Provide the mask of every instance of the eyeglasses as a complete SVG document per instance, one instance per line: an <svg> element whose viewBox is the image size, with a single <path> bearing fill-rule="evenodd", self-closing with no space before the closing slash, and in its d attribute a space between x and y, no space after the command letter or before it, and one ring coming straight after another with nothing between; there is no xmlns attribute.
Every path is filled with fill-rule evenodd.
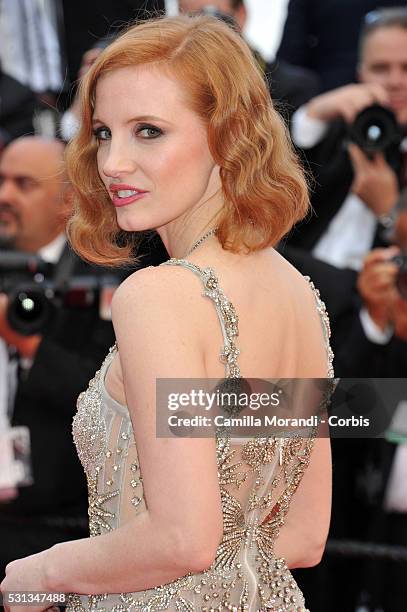
<svg viewBox="0 0 407 612"><path fill-rule="evenodd" d="M393 8L376 9L367 13L364 18L363 23L365 26L382 25L390 24L398 19L407 20L407 7L395 7Z"/></svg>

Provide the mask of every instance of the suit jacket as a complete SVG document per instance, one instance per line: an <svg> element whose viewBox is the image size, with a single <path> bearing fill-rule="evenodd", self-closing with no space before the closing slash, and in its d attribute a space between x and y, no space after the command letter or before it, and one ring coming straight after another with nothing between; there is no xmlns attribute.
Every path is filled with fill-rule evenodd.
<svg viewBox="0 0 407 612"><path fill-rule="evenodd" d="M65 44L65 53L68 69L68 75L70 83L76 82L83 54L92 47L99 39L116 32L122 27L138 18L144 18L150 14L165 11L165 0L91 0L81 3L79 12L77 3L67 0L62 0Z"/></svg>
<svg viewBox="0 0 407 612"><path fill-rule="evenodd" d="M275 60L275 61L265 64L264 69L269 86L272 99L277 109L284 117L289 120L294 112L301 106L317 95L320 88L320 82L317 74L307 69L287 63L283 60Z"/></svg>
<svg viewBox="0 0 407 612"><path fill-rule="evenodd" d="M34 93L28 88L13 78L0 71L0 122L1 138L6 144L11 140L15 138L33 133L33 116L36 105L36 99Z"/></svg>
<svg viewBox="0 0 407 612"><path fill-rule="evenodd" d="M315 71L321 78L322 91L327 91L356 80L356 71L358 48L358 38L364 15L370 11L382 7L402 6L406 4L406 0L401 0L396 3L392 0L290 0L288 7L288 13L279 50L276 56L286 61Z"/></svg>

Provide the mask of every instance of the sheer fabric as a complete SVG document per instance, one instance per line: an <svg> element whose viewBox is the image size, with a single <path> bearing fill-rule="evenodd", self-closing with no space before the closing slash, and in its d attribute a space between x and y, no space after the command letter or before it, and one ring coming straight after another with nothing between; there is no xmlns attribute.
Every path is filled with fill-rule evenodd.
<svg viewBox="0 0 407 612"><path fill-rule="evenodd" d="M170 583L140 592L84 596L73 594L69 595L68 612L90 610L143 611L174 610L186 612L223 610L278 611L306 612L304 599L284 560L274 555L274 545L294 494L309 463L315 436L315 428L306 434L281 437L232 438L224 431L217 433L216 447L219 484L222 504L224 531L214 562L207 571L197 574L188 574ZM89 523L91 536L96 537L119 527L146 511L142 477L128 408L120 404L108 395L104 382L107 370L117 350L116 344L110 350L101 368L90 382L87 390L79 396L77 413L74 419L73 432L78 454L87 475L89 491ZM224 294L214 271L209 268L203 269L185 260L172 259L164 264L187 267L201 278L205 295L213 301L222 328L224 344L220 357L225 364L225 378L239 378L238 351L234 340L238 333L238 316L233 306ZM327 377L333 378L332 353L329 344L329 322L318 292L310 281L324 332L327 355Z"/></svg>

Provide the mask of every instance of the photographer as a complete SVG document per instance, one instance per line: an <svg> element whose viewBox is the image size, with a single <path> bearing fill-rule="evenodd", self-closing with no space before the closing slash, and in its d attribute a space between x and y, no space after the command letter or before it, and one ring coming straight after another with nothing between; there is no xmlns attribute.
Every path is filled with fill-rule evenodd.
<svg viewBox="0 0 407 612"><path fill-rule="evenodd" d="M399 247L390 247L373 249L366 257L362 268L357 279L357 288L361 304L357 324L353 329L359 328L359 333L355 332L351 343L357 350L346 352L346 361L338 350L339 361L347 364L345 375L354 376L405 377L407 370L407 294L404 288L397 287L398 279L401 272L399 266L394 259L400 252ZM352 338L351 326L348 331Z"/></svg>
<svg viewBox="0 0 407 612"><path fill-rule="evenodd" d="M363 258L371 248L382 244L381 226L385 224L399 196L399 184L404 181L404 173L402 133L407 120L407 10L403 8L379 10L367 15L360 39L358 72L360 83L343 87L318 96L310 101L308 105L298 110L293 119L293 138L296 145L303 149L315 177L315 182L312 203L316 216L297 226L290 239L292 243L312 251L315 256L339 267L348 267L358 270L362 267ZM378 105L393 111L398 124L396 137L380 152L368 154L350 140L349 129L359 112L373 105Z"/></svg>
<svg viewBox="0 0 407 612"><path fill-rule="evenodd" d="M27 426L31 440L31 465L33 484L14 491L3 491L0 503L0 576L4 576L4 568L10 561L39 551L58 542L87 536L87 493L84 473L77 458L70 432L77 397L101 362L108 348L115 341L111 321L101 319L97 303L85 308L60 308L42 331L26 337L11 327L7 318L9 299L3 292L0 296L0 342L9 354L10 362L0 369L0 387L8 386L8 403L11 410L11 426ZM65 220L70 212L70 190L66 183L63 162L64 147L61 142L34 137L26 137L14 141L5 149L0 161L0 258L3 249L12 249L40 255L42 259L53 264L54 275L68 262L73 275L97 275L102 273L78 259L68 248L64 233Z"/></svg>

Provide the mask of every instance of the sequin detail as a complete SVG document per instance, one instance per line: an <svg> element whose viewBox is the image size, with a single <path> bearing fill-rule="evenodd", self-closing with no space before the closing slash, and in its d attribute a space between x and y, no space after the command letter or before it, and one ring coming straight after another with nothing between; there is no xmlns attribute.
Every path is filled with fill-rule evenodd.
<svg viewBox="0 0 407 612"><path fill-rule="evenodd" d="M110 348L108 355L105 358L100 369L96 372L94 377L89 383L87 390L80 394L77 401L77 411L73 419L72 427L72 431L78 455L86 473L93 475L98 467L103 464L105 456L109 456L110 451L107 449L106 434L106 426L104 420L101 416L101 405L102 399L100 391L100 382L101 373L109 362L112 360L116 350L116 344Z"/></svg>
<svg viewBox="0 0 407 612"><path fill-rule="evenodd" d="M216 441L216 455L224 525L223 536L211 567L199 574L188 574L170 583L140 592L83 596L71 594L68 599L67 612L128 612L157 612L161 610L175 610L179 612L213 612L217 610L271 612L307 612L303 597L284 560L276 557L274 547L292 499L309 464L316 431L311 431L308 437L296 435L285 438L269 437L253 438L238 447L234 447L227 431L218 430ZM79 455L88 477L90 530L93 537L108 532L117 527L119 518L118 501L123 494L135 515L144 510L144 494L140 466L136 456L126 462L132 440L131 423L128 414L124 416L116 437L117 445L107 445L102 396L102 376L117 350L116 344L110 351L102 366L78 400L78 411L73 423L73 432ZM166 265L181 265L191 269L200 276L204 286L204 295L213 301L222 327L224 342L219 358L225 364L225 384L238 384L241 372L237 361L239 350L236 345L238 334L238 317L234 308L221 289L217 277L211 268L202 269L184 260L170 260ZM317 307L323 325L327 349L328 378L333 376L332 353L329 345L330 329L325 307L312 282L307 278L315 297ZM239 491L250 485L245 504L238 497ZM120 478L127 478L127 489L120 488ZM254 585L250 580L250 573L257 577ZM246 571L247 563L251 572Z"/></svg>
<svg viewBox="0 0 407 612"><path fill-rule="evenodd" d="M304 276L305 280L307 281L313 292L315 298L317 309L320 315L323 326L326 347L328 360L328 365L327 378L334 378L334 371L333 364L334 354L330 345L331 330L330 325L329 317L327 312L325 303L323 301L320 296L320 292L315 286L313 282L309 276Z"/></svg>
<svg viewBox="0 0 407 612"><path fill-rule="evenodd" d="M113 528L110 524L109 520L115 518L115 514L106 509L105 504L111 499L119 494L118 490L105 494L99 493L97 487L97 477L88 476L89 505L88 507L89 523L90 535L93 537L101 534L103 530L107 532L112 530Z"/></svg>

